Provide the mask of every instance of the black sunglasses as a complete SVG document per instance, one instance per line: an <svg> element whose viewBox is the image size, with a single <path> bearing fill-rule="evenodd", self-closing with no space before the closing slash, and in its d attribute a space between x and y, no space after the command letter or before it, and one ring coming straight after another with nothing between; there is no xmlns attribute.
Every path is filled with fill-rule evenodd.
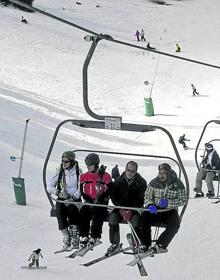
<svg viewBox="0 0 220 280"><path fill-rule="evenodd" d="M62 160L63 163L70 163L70 161L66 160Z"/></svg>

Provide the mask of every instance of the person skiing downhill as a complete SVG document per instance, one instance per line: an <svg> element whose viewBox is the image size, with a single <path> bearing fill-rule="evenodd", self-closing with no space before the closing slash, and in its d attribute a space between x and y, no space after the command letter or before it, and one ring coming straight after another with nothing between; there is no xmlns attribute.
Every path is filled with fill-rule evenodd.
<svg viewBox="0 0 220 280"><path fill-rule="evenodd" d="M181 49L178 43L176 45L176 52L181 52Z"/></svg>
<svg viewBox="0 0 220 280"><path fill-rule="evenodd" d="M210 143L206 143L205 146L205 150L204 157L201 163L201 168L197 174L196 179L196 187L192 190L197 193L195 195L196 198L205 196L202 190L202 180L205 178L208 190L206 197L211 198L215 196L214 191L213 180L216 174L216 170L220 170L220 159L218 154L214 149L213 145Z"/></svg>
<svg viewBox="0 0 220 280"><path fill-rule="evenodd" d="M181 137L180 135L178 142L183 145L183 147L186 151L188 148L186 144L185 141L190 141L190 140L185 138L185 134L184 133Z"/></svg>
<svg viewBox="0 0 220 280"><path fill-rule="evenodd" d="M196 88L193 83L192 85L191 83L191 85L193 92L193 96L199 95L199 93L198 93Z"/></svg>
<svg viewBox="0 0 220 280"><path fill-rule="evenodd" d="M64 203L60 203L59 201L69 200L70 201L81 201L79 186L78 188L80 172L79 168L78 163L75 159L75 154L71 151L67 151L62 154L62 161L60 165L57 169L55 176L51 178L47 187L47 191L51 194L55 194L58 198L58 200L56 203L56 215L59 229L63 235L63 250L70 250L77 247L79 242L78 230L80 221L79 211L76 205L72 204Z"/></svg>
<svg viewBox="0 0 220 280"><path fill-rule="evenodd" d="M32 268L32 266L36 264L36 267L39 268L39 257L43 258L42 254L41 253L41 249L39 248L36 250L34 250L28 259L28 261L31 261L28 266L30 267L28 268Z"/></svg>
<svg viewBox="0 0 220 280"><path fill-rule="evenodd" d="M91 153L86 156L85 161L88 171L80 176L80 187L83 198L85 202L89 203L108 204L109 199L107 183L108 185L111 181L111 176L105 171L106 167L102 164L99 168L100 160L98 155L94 153ZM80 212L80 217L81 221L80 226L80 242L81 246L89 245L93 245L101 240L102 229L103 223L107 215L107 208L86 206L86 205L81 207Z"/></svg>

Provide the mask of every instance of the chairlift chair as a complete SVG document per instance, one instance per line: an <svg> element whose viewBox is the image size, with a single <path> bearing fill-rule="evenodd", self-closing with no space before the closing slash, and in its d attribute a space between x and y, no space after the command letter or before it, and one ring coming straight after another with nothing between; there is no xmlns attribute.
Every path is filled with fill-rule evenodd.
<svg viewBox="0 0 220 280"><path fill-rule="evenodd" d="M198 141L195 151L195 160L198 171L201 169L201 162L200 164L201 159L199 160L200 157L204 158L205 154L205 150L202 156L200 156L198 155L198 151L205 133L209 125L213 124L220 125L220 120L210 120L205 124L201 134ZM213 180L214 181L218 182L217 187L217 194L214 198L214 199L218 198L216 199L220 198L220 170L216 170L216 174ZM220 142L220 139L213 139L209 141L206 141L206 143L211 143ZM204 178L203 179L204 181Z"/></svg>

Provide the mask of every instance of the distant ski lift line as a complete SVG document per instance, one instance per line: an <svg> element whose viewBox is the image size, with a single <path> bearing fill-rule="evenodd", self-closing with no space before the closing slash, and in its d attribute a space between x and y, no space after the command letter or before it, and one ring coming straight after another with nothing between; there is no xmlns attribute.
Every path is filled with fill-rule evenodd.
<svg viewBox="0 0 220 280"><path fill-rule="evenodd" d="M99 34L89 29L83 27L79 25L73 23L54 15L41 10L41 9L36 8L17 0L8 0L11 2L18 5L26 8L32 11L35 11L59 21L76 28L97 36L99 36L106 40L123 45L125 45L129 47L131 47L156 53L162 55L167 56L178 59L183 60L194 63L210 67L218 69L220 69L220 66L215 65L187 58L163 52L156 50L151 50L147 48L143 47L137 45L122 41L113 39L111 36L106 36L106 34Z"/></svg>

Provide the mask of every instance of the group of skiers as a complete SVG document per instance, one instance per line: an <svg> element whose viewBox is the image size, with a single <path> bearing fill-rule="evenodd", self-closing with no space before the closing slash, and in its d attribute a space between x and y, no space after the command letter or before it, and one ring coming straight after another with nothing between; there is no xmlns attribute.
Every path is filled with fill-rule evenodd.
<svg viewBox="0 0 220 280"><path fill-rule="evenodd" d="M135 36L138 42L140 41L144 41L145 42L146 41L145 37L145 33L143 29L142 29L140 33L138 29L137 31L136 29Z"/></svg>
<svg viewBox="0 0 220 280"><path fill-rule="evenodd" d="M138 164L134 161L130 161L126 164L124 172L120 175L117 167L111 178L110 174L105 171L106 167L100 164L100 159L97 153L91 153L86 156L85 161L88 171L84 173L80 170L73 151L65 151L62 156L62 161L55 175L50 180L47 189L48 192L57 196L56 207L56 214L58 222L58 226L63 235L63 250L70 250L77 247L78 239L81 246L97 243L101 239L103 223L108 217L109 225L109 239L111 244L107 251L107 255L120 250L120 233L119 224L122 219L131 226L132 226L141 242L139 248L141 252L145 252L151 248L151 227L156 222L165 224L165 230L159 237L152 249L156 252L166 252L169 244L179 229L180 223L177 208L184 205L187 201L187 197L184 185L177 177L176 173L172 170L170 165L166 163L158 165L158 175L147 185L146 181L138 172ZM107 205L110 199L117 208L108 213L107 208L103 207L92 206L92 204L98 204ZM142 208L143 211L128 210L126 207ZM79 208L75 205L67 202L82 202ZM89 205L83 205L83 203L89 203ZM168 211L158 211L165 209ZM65 204L61 202L65 200Z"/></svg>

